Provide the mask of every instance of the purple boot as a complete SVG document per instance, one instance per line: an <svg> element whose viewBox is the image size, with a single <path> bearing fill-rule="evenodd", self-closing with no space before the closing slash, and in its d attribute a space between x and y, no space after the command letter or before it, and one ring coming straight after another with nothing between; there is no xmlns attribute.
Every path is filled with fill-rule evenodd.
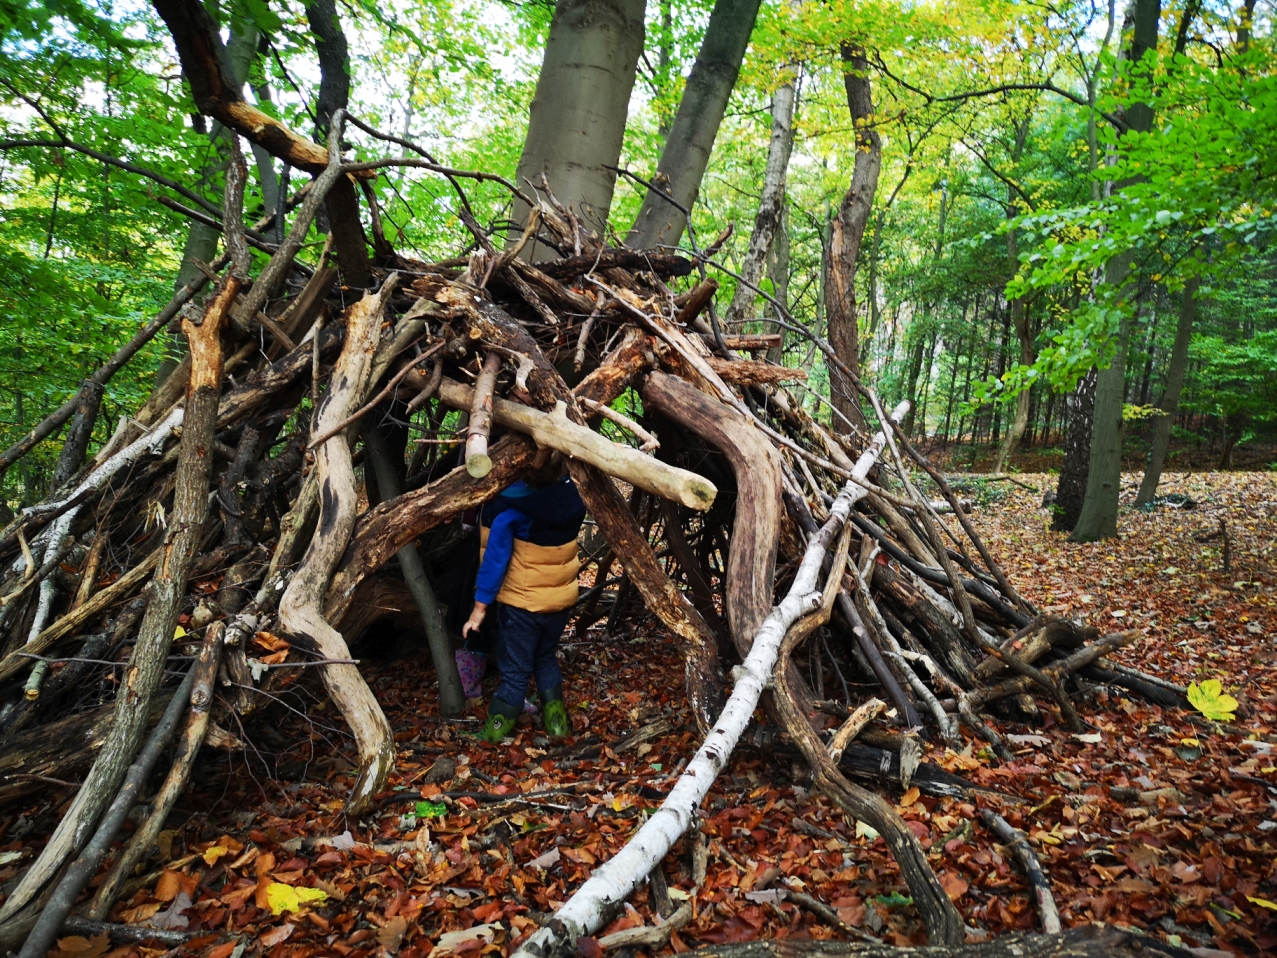
<svg viewBox="0 0 1277 958"><path fill-rule="evenodd" d="M482 681L486 672L487 664L487 656L481 653L473 652L462 649L455 652L455 658L464 694L467 699L478 698L482 696Z"/></svg>

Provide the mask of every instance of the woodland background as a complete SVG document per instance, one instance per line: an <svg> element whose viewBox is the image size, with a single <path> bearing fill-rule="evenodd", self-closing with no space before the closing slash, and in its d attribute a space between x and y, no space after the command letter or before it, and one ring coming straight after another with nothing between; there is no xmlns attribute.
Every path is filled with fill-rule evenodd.
<svg viewBox="0 0 1277 958"><path fill-rule="evenodd" d="M1271 4L1186 1L1162 6L1158 58L1143 70L1119 62L1124 9L1087 2L962 2L763 3L694 211L693 224L707 237L736 224L721 256L734 267L745 253L766 163L773 97L786 82L798 90L782 227L769 253L763 286L820 336L825 334L821 263L857 149L844 86L843 43L866 50L883 165L855 277L862 370L887 401L915 400L915 431L964 467L989 468L1014 419L1015 393L1029 389L1021 462L1034 469L1059 469L1069 396L1081 374L1112 356L1113 334L1133 309L1100 280L1112 243L1133 245L1140 293L1125 368L1126 467L1141 466L1162 397L1186 283L1196 291L1197 310L1181 400L1173 418L1170 469L1270 464L1277 406L1277 277L1272 247L1277 95L1271 68ZM186 280L201 228L155 199L169 190L91 153L131 161L218 200L226 160L193 109L167 32L149 4L5 0L0 9L0 445L7 447L69 395ZM436 1L311 5L247 2L216 9L227 37L234 26L252 99L297 129L314 129L319 77L309 17L330 7L348 38L352 113L429 148L446 165L514 175L552 4ZM646 179L653 171L713 5L705 0L662 0L647 5L645 39L620 164ZM430 260L452 253L464 238L450 190L438 179L401 169L375 182L390 238L403 252ZM94 445L149 394L167 345L158 339L108 385ZM0 500L9 510L43 498L59 449L47 443L3 477ZM1148 99L1158 120L1150 132L1126 137L1122 167L1111 168L1112 117L1133 94ZM248 214L272 208L288 176L263 154L249 183ZM822 355L791 336L782 362L809 370L811 392L829 394ZM488 224L510 217L507 192L479 183L469 196ZM646 192L622 175L610 219L624 233ZM1145 178L1136 187L1110 193L1106 183L1134 171ZM376 152L353 128L347 138L358 156ZM808 393L812 414L829 415Z"/></svg>

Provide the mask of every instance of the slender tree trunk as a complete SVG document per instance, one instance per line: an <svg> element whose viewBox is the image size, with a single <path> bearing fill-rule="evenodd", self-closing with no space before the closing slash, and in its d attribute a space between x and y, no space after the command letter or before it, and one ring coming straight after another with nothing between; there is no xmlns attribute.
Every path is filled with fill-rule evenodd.
<svg viewBox="0 0 1277 958"><path fill-rule="evenodd" d="M1003 473L1011 456L1022 437L1029 420L1030 392L1027 388L1017 396L1014 418L999 449L993 473ZM1016 333L1020 349L1020 364L1031 366L1035 360L1033 337L1030 332L1025 304L1021 297L1010 301L1010 322ZM1013 270L1017 268L1018 254L1016 230L1012 229L1007 232L1007 252Z"/></svg>
<svg viewBox="0 0 1277 958"><path fill-rule="evenodd" d="M788 293L790 260L789 219L788 205L782 205L779 223L770 254L769 275L773 284L773 296L785 310L789 310ZM767 351L767 361L783 366L786 345L787 331L782 327L775 327L781 337L779 345ZM784 319L782 315L769 303L768 309L778 321Z"/></svg>
<svg viewBox="0 0 1277 958"><path fill-rule="evenodd" d="M528 181L540 188L543 175L558 199L572 209L586 227L602 234L606 226L615 180L614 167L619 159L638 58L643 50L645 0L557 0L529 118L529 126L517 173L517 183L526 190ZM553 254L531 243L523 252L535 261ZM517 201L513 218L522 224L529 210Z"/></svg>
<svg viewBox="0 0 1277 958"><path fill-rule="evenodd" d="M796 83L790 82L779 87L772 96L772 128L760 202L748 248L740 268L741 275L747 282L756 286L761 279L768 255L782 223L785 194L786 173L792 149ZM726 315L729 325L752 318L756 293L742 282L737 287Z"/></svg>
<svg viewBox="0 0 1277 958"><path fill-rule="evenodd" d="M906 397L909 402L910 407L901 428L907 433L911 435L915 419L915 410L917 406L917 391L918 381L923 362L923 354L926 345L924 341L925 335L919 330L914 345L908 368L907 393Z"/></svg>
<svg viewBox="0 0 1277 958"><path fill-rule="evenodd" d="M1071 537L1073 541L1087 542L1116 536L1122 448L1124 437L1122 409L1125 392L1126 357L1132 323L1126 318L1119 328L1116 354L1110 366L1097 376L1088 477L1082 510ZM1133 63L1139 63L1145 52L1156 49L1161 0L1135 0L1135 16L1130 58ZM1127 285L1133 253L1126 251L1115 257L1106 268L1106 283L1119 291ZM1153 119L1152 108L1147 103L1131 103L1126 113L1129 130L1143 133L1151 129ZM1134 290L1126 290L1118 295L1133 295Z"/></svg>
<svg viewBox="0 0 1277 958"><path fill-rule="evenodd" d="M1064 459L1058 480L1052 527L1056 531L1072 532L1081 512L1089 468L1097 370L1092 368L1078 383L1067 404L1064 450Z"/></svg>
<svg viewBox="0 0 1277 958"><path fill-rule="evenodd" d="M1156 493L1163 467L1185 377L1189 347L1198 310L1197 293L1200 287L1200 278L1195 276L1186 281L1168 371L1166 389L1158 407L1163 413L1154 420L1152 444L1146 468L1136 501L1137 506L1150 501Z"/></svg>
<svg viewBox="0 0 1277 958"><path fill-rule="evenodd" d="M332 113L348 107L350 87L349 49L334 0L312 0L306 6L307 21L315 42L320 68L320 85L315 107L317 141L326 142ZM354 185L348 176L341 176L334 183L325 201L326 231L330 231L343 282L350 287L369 288L374 281L368 265L367 242L360 219Z"/></svg>
<svg viewBox="0 0 1277 958"><path fill-rule="evenodd" d="M743 60L761 0L717 0L659 162L654 182L685 209L690 210L695 202L719 127ZM649 190L626 242L632 248L643 249L677 245L686 226L686 215L666 199Z"/></svg>
<svg viewBox="0 0 1277 958"><path fill-rule="evenodd" d="M881 167L881 139L870 124L873 114L872 93L866 54L863 48L844 43L841 52L847 100L856 135L856 150L851 183L832 226L832 233L827 255L827 280L824 292L829 341L839 358L851 369L859 370L859 351L854 280L860 246L871 209ZM835 374L831 379L831 397L835 406L852 422L863 425L864 419L852 386Z"/></svg>

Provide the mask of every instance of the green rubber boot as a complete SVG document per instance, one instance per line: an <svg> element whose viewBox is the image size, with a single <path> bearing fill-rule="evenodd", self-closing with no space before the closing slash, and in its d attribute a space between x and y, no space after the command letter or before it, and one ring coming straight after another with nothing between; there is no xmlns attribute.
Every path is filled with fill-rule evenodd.
<svg viewBox="0 0 1277 958"><path fill-rule="evenodd" d="M495 711L490 711L487 721L479 733L479 738L491 744L499 744L505 738L512 734L516 726L516 717L508 715Z"/></svg>
<svg viewBox="0 0 1277 958"><path fill-rule="evenodd" d="M545 703L542 712L544 729L551 738L567 738L571 733L571 727L568 717L566 706L562 698L558 698Z"/></svg>

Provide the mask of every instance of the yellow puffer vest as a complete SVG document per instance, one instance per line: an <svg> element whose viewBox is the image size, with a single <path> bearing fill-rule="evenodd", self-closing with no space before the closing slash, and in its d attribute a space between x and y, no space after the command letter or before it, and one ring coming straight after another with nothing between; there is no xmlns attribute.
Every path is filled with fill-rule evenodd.
<svg viewBox="0 0 1277 958"><path fill-rule="evenodd" d="M515 537L511 558L501 588L496 597L497 601L534 613L556 612L570 607L577 602L579 594L577 581L580 565L576 539L558 546L540 546ZM486 548L490 531L489 527L483 526L481 530L481 561Z"/></svg>

